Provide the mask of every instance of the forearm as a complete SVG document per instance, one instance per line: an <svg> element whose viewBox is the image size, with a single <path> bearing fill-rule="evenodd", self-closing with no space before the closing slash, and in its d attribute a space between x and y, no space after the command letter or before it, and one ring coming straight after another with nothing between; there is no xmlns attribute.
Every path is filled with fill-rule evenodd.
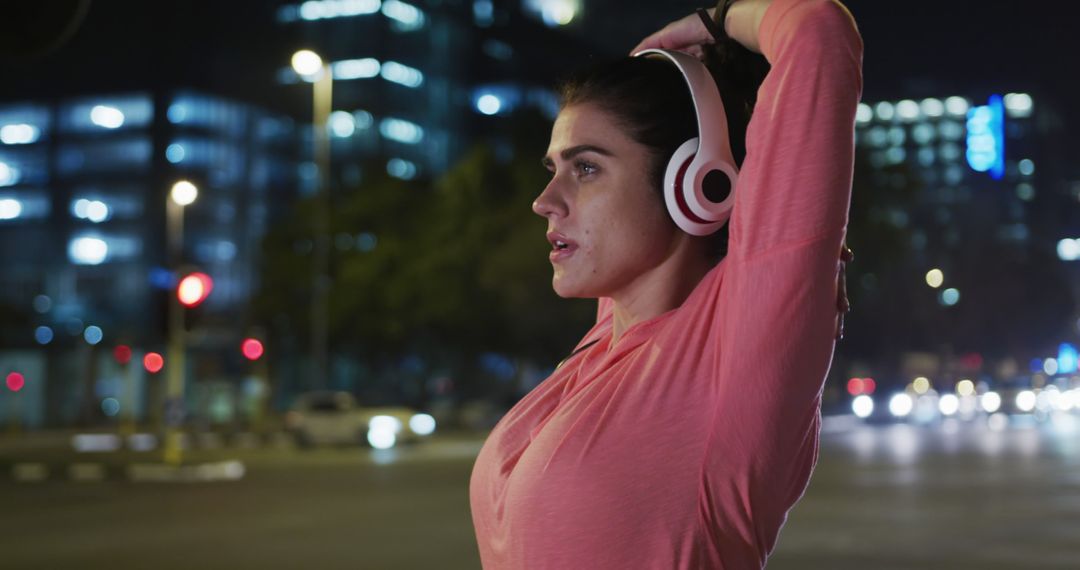
<svg viewBox="0 0 1080 570"><path fill-rule="evenodd" d="M761 53L759 37L759 28L767 9L773 0L735 0L730 6L727 12L724 24L724 28L727 35L748 49L756 53Z"/></svg>

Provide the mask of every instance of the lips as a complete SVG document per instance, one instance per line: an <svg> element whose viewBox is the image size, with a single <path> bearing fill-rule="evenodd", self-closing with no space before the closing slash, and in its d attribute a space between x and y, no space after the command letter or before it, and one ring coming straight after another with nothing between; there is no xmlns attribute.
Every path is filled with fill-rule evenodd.
<svg viewBox="0 0 1080 570"><path fill-rule="evenodd" d="M561 261L572 256L578 247L577 243L572 240L560 232L551 231L547 233L547 238L553 249L549 255L549 258L552 262Z"/></svg>

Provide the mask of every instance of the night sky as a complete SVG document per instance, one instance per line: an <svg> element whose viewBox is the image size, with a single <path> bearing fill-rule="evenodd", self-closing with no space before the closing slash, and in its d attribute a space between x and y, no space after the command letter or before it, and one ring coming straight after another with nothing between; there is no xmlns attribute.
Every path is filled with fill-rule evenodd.
<svg viewBox="0 0 1080 570"><path fill-rule="evenodd" d="M10 57L36 30L49 30L48 21L31 27L11 15L10 10L34 10L32 2L6 7L9 18L1 18L0 63L0 100L22 100L78 93L120 91L145 85L187 85L253 101L284 111L305 110L302 93L273 88L273 71L283 65L298 42L273 21L275 2L212 2L204 0L174 3L99 0L90 3L88 15L69 41L47 55ZM969 94L978 97L1001 91L1030 91L1037 97L1051 97L1063 111L1068 125L1080 125L1080 111L1065 105L1080 98L1080 6L1075 2L1021 2L998 0L950 0L902 2L875 0L848 0L865 41L865 100ZM622 53L646 34L702 4L680 0L648 3L619 0L584 0L587 11L579 27L599 43L597 52ZM57 1L46 3L53 22L64 4L77 5L77 0Z"/></svg>

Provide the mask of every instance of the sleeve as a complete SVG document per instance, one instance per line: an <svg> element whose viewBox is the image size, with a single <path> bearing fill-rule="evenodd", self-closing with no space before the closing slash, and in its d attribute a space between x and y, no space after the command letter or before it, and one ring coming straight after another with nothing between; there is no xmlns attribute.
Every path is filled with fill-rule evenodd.
<svg viewBox="0 0 1080 570"><path fill-rule="evenodd" d="M762 50L772 68L758 91L758 99L747 133L747 154L738 187L731 218L729 252L742 261L774 249L797 245L841 230L846 226L854 155L854 118L861 91L862 43L849 12L834 0L775 0L766 11L757 34Z"/></svg>
<svg viewBox="0 0 1080 570"><path fill-rule="evenodd" d="M861 90L862 42L850 13L835 0L775 0L768 8L759 29L759 41L772 67L761 87L747 137L748 152L736 192L723 287L719 289L714 326L718 328L719 346L714 358L716 406L704 473L712 496L710 514L739 528L739 544L723 545L729 549L751 548L763 558L772 549L787 512L803 493L816 459L820 393L832 360L836 322L837 276L850 199L854 149L854 117Z"/></svg>

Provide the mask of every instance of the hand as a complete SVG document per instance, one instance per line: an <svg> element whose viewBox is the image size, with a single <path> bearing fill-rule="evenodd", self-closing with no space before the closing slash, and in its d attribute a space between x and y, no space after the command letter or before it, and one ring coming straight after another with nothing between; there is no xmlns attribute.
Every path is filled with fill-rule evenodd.
<svg viewBox="0 0 1080 570"><path fill-rule="evenodd" d="M630 51L630 55L645 49L651 49L655 48L675 50L687 53L699 59L704 59L704 45L714 44L714 39L698 15L694 13L670 23L660 30L648 36ZM714 14L715 8L707 10L711 18Z"/></svg>

